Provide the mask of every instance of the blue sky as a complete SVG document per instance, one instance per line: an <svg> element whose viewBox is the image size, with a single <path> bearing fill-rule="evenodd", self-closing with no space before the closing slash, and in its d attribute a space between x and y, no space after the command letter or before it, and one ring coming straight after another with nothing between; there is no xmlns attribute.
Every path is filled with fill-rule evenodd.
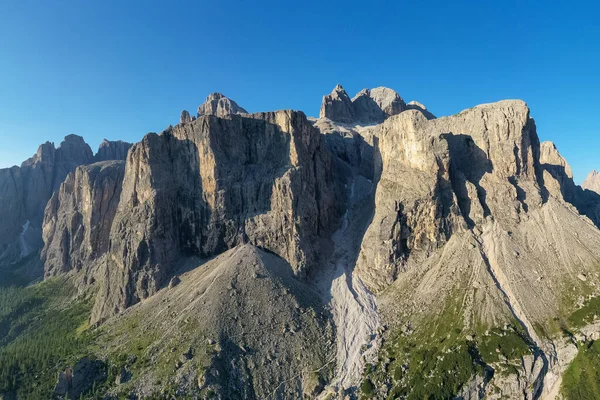
<svg viewBox="0 0 600 400"><path fill-rule="evenodd" d="M148 131L159 131L177 122L182 108L194 112L210 92L220 91L251 112L288 108L299 109L317 116L322 96L340 82L351 96L364 87L388 86L398 91L406 101L419 100L438 116L453 114L477 104L509 98L520 98L529 103L541 140L553 140L572 166L578 183L592 168L600 169L599 99L600 87L600 6L593 2L537 1L391 1L217 2L111 1L56 1L0 0L0 167L17 164L34 153L41 142L54 141L57 145L67 133L81 134L95 150L103 138L137 141Z"/></svg>

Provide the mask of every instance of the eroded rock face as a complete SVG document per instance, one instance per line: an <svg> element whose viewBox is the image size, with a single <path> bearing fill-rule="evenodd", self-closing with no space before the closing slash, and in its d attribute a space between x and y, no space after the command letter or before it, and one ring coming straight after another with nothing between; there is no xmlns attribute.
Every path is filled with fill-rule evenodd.
<svg viewBox="0 0 600 400"><path fill-rule="evenodd" d="M0 170L0 219L2 226L0 233L0 265L6 265L17 261L39 250L42 244L41 235L41 228L45 206L54 191L58 189L66 176L78 166L92 162L93 154L90 148L81 137L74 135L68 135L57 149L50 141L40 146L35 156L22 163L21 167L14 167Z"/></svg>
<svg viewBox="0 0 600 400"><path fill-rule="evenodd" d="M54 193L46 208L43 226L43 239L45 244L41 254L46 277L67 272L73 269L78 271L90 265L108 250L111 226L116 212L120 196L125 167L124 161L105 161L85 166L81 166L69 175L58 191Z"/></svg>
<svg viewBox="0 0 600 400"><path fill-rule="evenodd" d="M241 107L234 101L226 97L220 93L213 93L208 96L206 100L198 109L198 117L208 115L213 115L219 117L224 117L231 114L236 114L247 113L247 111Z"/></svg>
<svg viewBox="0 0 600 400"><path fill-rule="evenodd" d="M106 161L113 160L125 160L128 152L132 145L133 144L122 141L109 141L105 138L99 147L98 151L94 157L94 162Z"/></svg>
<svg viewBox="0 0 600 400"><path fill-rule="evenodd" d="M391 283L402 269L407 257L425 256L444 244L454 231L471 228L482 223L489 216L507 223L518 221L530 206L538 207L542 202L535 166L539 151L535 127L529 116L529 110L523 101L503 101L497 103L481 105L451 117L429 120L420 112L412 110L388 119L374 134L378 139L378 148L382 162L375 200L375 217L364 238L357 268L363 279L372 289L378 290Z"/></svg>
<svg viewBox="0 0 600 400"><path fill-rule="evenodd" d="M243 115L230 115L226 118L204 116L191 123L170 128L159 135L149 134L129 152L121 197L111 232L111 245L105 280L97 301L93 318L97 320L120 310L154 293L162 285L181 255L209 256L246 242L265 248L281 256L289 262L298 276L304 276L318 263L321 240L333 229L340 213L341 195L336 196L337 184L332 175L331 160L318 131L308 121L303 113L288 111Z"/></svg>
<svg viewBox="0 0 600 400"><path fill-rule="evenodd" d="M588 175L582 184L581 187L588 190L593 191L599 194L600 194L600 174L597 170L592 170Z"/></svg>

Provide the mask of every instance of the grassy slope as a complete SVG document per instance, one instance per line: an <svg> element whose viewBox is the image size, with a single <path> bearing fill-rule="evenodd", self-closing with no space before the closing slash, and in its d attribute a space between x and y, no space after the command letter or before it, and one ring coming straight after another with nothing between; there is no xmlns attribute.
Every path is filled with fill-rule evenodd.
<svg viewBox="0 0 600 400"><path fill-rule="evenodd" d="M525 334L517 321L502 327L489 328L481 326L476 329L464 329L461 307L462 296L456 295L447 297L444 310L437 316L429 316L411 330L397 331L391 333L385 341L377 364L366 369L361 391L362 398L370 398L376 394L376 388L384 383L392 388L387 398L426 399L440 399L453 398L474 375L484 376L488 365L494 363L495 373L507 373L514 369L514 364L519 365L521 357L532 353Z"/></svg>

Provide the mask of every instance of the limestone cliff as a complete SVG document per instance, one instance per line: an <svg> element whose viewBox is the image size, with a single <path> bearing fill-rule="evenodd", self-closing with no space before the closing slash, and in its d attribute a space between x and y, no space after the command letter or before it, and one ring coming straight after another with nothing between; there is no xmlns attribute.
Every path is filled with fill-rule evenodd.
<svg viewBox="0 0 600 400"><path fill-rule="evenodd" d="M101 291L96 302L93 320L97 320L119 311L156 292L170 274L181 255L212 256L242 243L251 243L278 254L290 263L298 276L306 276L317 264L322 252L321 243L334 228L343 203L343 197L337 195L330 157L319 134L302 113L290 111L242 115L230 115L222 119L211 115L201 116L195 121L170 128L160 134L149 134L131 149L126 165L123 189L110 236L110 249Z"/></svg>
<svg viewBox="0 0 600 400"><path fill-rule="evenodd" d="M44 247L41 254L46 277L88 267L108 250L111 226L114 218L120 197L125 165L124 161L105 161L89 165L78 167L75 172L69 175L58 191L54 193L46 208L43 226L43 235Z"/></svg>

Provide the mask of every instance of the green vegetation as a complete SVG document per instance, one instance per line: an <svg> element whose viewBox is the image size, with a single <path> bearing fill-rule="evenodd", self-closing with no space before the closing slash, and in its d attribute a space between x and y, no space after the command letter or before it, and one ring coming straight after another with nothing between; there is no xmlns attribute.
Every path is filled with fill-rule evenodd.
<svg viewBox="0 0 600 400"><path fill-rule="evenodd" d="M584 326L593 322L594 318L600 316L600 297L593 297L585 303L583 307L579 309L574 312L569 316L568 321L571 327L575 328Z"/></svg>
<svg viewBox="0 0 600 400"><path fill-rule="evenodd" d="M513 364L520 365L520 357L533 353L526 334L516 320L502 328L487 329L481 326L475 331L464 332L461 310L462 299L458 296L454 297L449 296L443 310L436 316L429 315L416 323L414 328L408 327L391 334L384 343L377 363L365 370L362 388L363 398L368 398L364 382L369 382L374 391L383 384L392 388L388 396L389 399L401 398L410 400L435 399L450 399L455 397L464 385L477 375L491 379L494 371L489 367L492 363L495 370L504 373L516 372Z"/></svg>
<svg viewBox="0 0 600 400"><path fill-rule="evenodd" d="M92 339L85 328L91 308L91 301L87 299L73 299L76 291L66 278L49 280L27 288L0 288L0 393L16 392L19 399L36 399L49 398L56 383L57 372L69 365L73 365L75 361L85 355L89 344Z"/></svg>
<svg viewBox="0 0 600 400"><path fill-rule="evenodd" d="M579 353L564 373L561 390L566 399L589 400L600 398L600 342L595 341L579 346Z"/></svg>
<svg viewBox="0 0 600 400"><path fill-rule="evenodd" d="M517 328L511 325L505 329L493 328L488 334L483 336L478 342L478 347L482 358L486 363L499 362L501 354L507 360L511 360L518 359L525 355L530 354L530 348L528 344L527 336L522 328Z"/></svg>

